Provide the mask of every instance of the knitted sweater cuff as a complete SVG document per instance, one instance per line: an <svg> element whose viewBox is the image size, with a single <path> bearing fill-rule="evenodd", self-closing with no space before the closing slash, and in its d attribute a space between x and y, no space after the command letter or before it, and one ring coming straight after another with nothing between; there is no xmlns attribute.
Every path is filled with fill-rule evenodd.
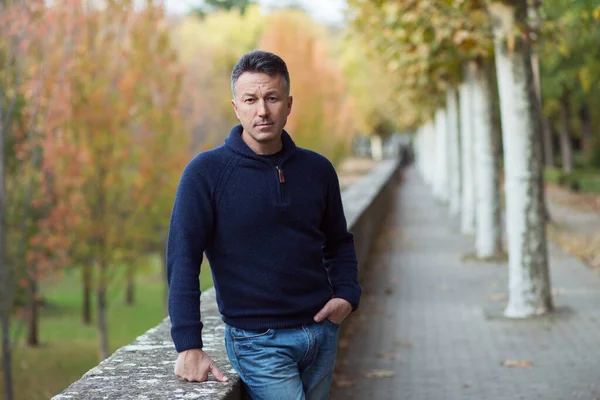
<svg viewBox="0 0 600 400"><path fill-rule="evenodd" d="M360 288L355 289L347 287L342 287L338 289L334 289L336 299L337 298L341 298L348 301L352 307L352 311L356 311L359 305L360 300L361 292Z"/></svg>
<svg viewBox="0 0 600 400"><path fill-rule="evenodd" d="M183 332L175 333L172 334L174 345L175 343L175 348L178 353L188 350L193 349L203 349L203 344L201 332L202 332L202 328L194 328L192 329L188 329Z"/></svg>

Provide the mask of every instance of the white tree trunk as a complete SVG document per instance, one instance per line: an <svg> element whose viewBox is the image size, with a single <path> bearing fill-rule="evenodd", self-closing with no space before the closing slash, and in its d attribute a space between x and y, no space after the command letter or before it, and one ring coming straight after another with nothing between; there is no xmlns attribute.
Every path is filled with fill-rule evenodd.
<svg viewBox="0 0 600 400"><path fill-rule="evenodd" d="M436 170L436 163L435 158L437 150L436 146L435 135L435 131L430 120L424 125L423 130L425 141L424 165L425 171L426 181L432 190L435 184Z"/></svg>
<svg viewBox="0 0 600 400"><path fill-rule="evenodd" d="M381 161L383 157L383 151L382 140L380 136L378 135L372 135L371 138L370 142L371 146L371 155L373 160L377 161Z"/></svg>
<svg viewBox="0 0 600 400"><path fill-rule="evenodd" d="M470 74L466 73L465 81L459 85L460 118L461 168L462 177L461 200L461 232L464 234L470 234L474 233L475 227L475 200L474 177L474 161L472 123L472 86L469 76Z"/></svg>
<svg viewBox="0 0 600 400"><path fill-rule="evenodd" d="M448 169L449 173L449 206L450 216L459 216L461 204L461 173L460 150L460 142L458 122L458 110L456 92L454 88L447 89L447 117L448 141L449 163Z"/></svg>
<svg viewBox="0 0 600 400"><path fill-rule="evenodd" d="M541 141L541 130L535 115L535 97L528 45L516 37L512 37L512 44L517 44L511 50L507 46L506 35L514 35L514 30L517 24L524 24L526 12L526 4L524 0L516 9L505 4L493 3L490 10L498 23L495 27L496 51L496 62L502 121L505 175L506 207L506 218L509 258L509 294L508 305L505 311L506 317L521 318L542 314L552 309L552 302L548 266L543 195Z"/></svg>
<svg viewBox="0 0 600 400"><path fill-rule="evenodd" d="M428 141L425 125L423 125L419 128L420 144L420 149L417 155L417 165L419 166L420 172L423 178L424 182L428 184L427 157L428 146L427 139Z"/></svg>
<svg viewBox="0 0 600 400"><path fill-rule="evenodd" d="M498 212L499 190L497 185L498 177L497 164L494 154L492 120L492 91L484 71L481 67L476 69L473 84L473 129L475 170L476 225L475 246L477 256L481 258L490 257L498 253L501 245L500 238L501 230Z"/></svg>
<svg viewBox="0 0 600 400"><path fill-rule="evenodd" d="M449 198L449 184L448 180L449 176L448 171L448 145L446 117L446 113L444 109L440 108L436 111L435 118L436 152L436 180L437 184L434 189L434 193L438 200L443 202L447 202Z"/></svg>

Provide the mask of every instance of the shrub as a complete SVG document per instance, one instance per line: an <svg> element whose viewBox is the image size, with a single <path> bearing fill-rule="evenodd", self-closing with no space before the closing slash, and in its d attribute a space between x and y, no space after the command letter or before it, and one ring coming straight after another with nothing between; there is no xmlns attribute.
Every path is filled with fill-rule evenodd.
<svg viewBox="0 0 600 400"><path fill-rule="evenodd" d="M567 175L558 168L550 167L546 167L544 171L544 178L546 182L551 184L558 185L562 185L564 184L565 176Z"/></svg>

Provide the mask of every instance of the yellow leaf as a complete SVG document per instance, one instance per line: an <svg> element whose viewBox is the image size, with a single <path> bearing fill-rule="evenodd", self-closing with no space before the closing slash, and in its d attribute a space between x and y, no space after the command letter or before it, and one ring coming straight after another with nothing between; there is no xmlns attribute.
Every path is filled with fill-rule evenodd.
<svg viewBox="0 0 600 400"><path fill-rule="evenodd" d="M453 37L453 41L455 44L459 45L471 37L470 33L468 31L464 30L460 30L456 32Z"/></svg>
<svg viewBox="0 0 600 400"><path fill-rule="evenodd" d="M524 368L528 368L532 366L534 364L530 361L522 360L506 360L501 363L501 365L507 367Z"/></svg>
<svg viewBox="0 0 600 400"><path fill-rule="evenodd" d="M475 47L477 43L475 39L473 38L468 38L461 43L460 42L459 47L462 51L466 52L469 51Z"/></svg>
<svg viewBox="0 0 600 400"><path fill-rule="evenodd" d="M375 370L365 373L366 378L387 378L392 377L395 375L394 371L386 370Z"/></svg>
<svg viewBox="0 0 600 400"><path fill-rule="evenodd" d="M509 33L507 37L507 48L510 53L511 53L514 51L516 42L515 35L511 33Z"/></svg>

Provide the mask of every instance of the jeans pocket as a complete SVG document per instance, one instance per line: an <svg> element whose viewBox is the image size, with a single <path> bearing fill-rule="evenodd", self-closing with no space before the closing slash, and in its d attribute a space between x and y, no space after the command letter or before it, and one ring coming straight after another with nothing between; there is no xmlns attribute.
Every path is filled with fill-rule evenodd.
<svg viewBox="0 0 600 400"><path fill-rule="evenodd" d="M271 331L271 329L261 330L248 330L231 327L229 329L232 340L237 341L245 341L262 337L268 335Z"/></svg>

